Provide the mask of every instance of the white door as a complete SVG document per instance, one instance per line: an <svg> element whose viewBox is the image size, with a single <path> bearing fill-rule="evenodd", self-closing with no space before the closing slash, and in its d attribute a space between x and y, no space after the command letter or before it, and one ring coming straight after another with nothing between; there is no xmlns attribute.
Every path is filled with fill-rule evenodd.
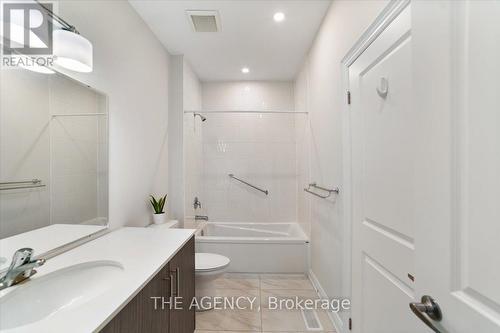
<svg viewBox="0 0 500 333"><path fill-rule="evenodd" d="M500 82L500 1L415 1L413 5L413 22L415 106L418 110L420 131L417 165L417 222L415 226L416 280L417 296L428 295L434 297L443 312L442 322L431 321L441 332L460 333L500 333Z"/></svg>
<svg viewBox="0 0 500 333"><path fill-rule="evenodd" d="M353 250L352 257L352 312L354 332L381 333L432 332L467 333L500 333L500 248L500 1L415 1L398 14L349 67L349 85L351 93L352 193ZM424 294L432 297L441 310L442 318L434 311L430 316L419 302ZM410 310L409 303L414 303L414 309L421 319ZM429 312L437 307L428 306Z"/></svg>
<svg viewBox="0 0 500 333"><path fill-rule="evenodd" d="M349 67L349 74L352 156L352 211L353 234L352 271L352 331L360 333L398 333L425 332L417 318L410 312L408 304L415 299L415 263L415 233L416 215L415 192L418 188L415 178L415 160L419 130L416 121L416 111L413 107L411 5L408 5Z"/></svg>

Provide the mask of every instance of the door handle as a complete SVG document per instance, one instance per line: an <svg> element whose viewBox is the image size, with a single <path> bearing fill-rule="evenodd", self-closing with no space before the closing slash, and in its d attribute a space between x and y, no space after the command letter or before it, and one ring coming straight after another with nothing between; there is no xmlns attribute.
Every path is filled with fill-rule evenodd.
<svg viewBox="0 0 500 333"><path fill-rule="evenodd" d="M442 313L439 306L431 296L425 295L421 298L421 303L413 302L409 304L410 308L414 314L428 326L432 330L437 333L443 333L433 324L432 320L436 321L440 321L442 318Z"/></svg>

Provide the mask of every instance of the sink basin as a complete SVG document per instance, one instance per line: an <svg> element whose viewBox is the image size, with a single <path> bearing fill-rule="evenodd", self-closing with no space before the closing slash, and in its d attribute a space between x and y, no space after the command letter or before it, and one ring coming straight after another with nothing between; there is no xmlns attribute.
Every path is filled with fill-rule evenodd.
<svg viewBox="0 0 500 333"><path fill-rule="evenodd" d="M121 263L113 261L93 261L67 267L39 277L35 277L30 281L24 283L11 292L0 298L0 330L9 329L33 323L52 316L60 311L76 307L106 292L116 283L116 278L125 272ZM39 270L43 270L43 266Z"/></svg>

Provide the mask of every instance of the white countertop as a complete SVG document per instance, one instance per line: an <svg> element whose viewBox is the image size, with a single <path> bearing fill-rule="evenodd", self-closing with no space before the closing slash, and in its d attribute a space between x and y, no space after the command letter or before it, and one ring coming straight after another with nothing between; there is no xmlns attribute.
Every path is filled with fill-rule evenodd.
<svg viewBox="0 0 500 333"><path fill-rule="evenodd" d="M6 238L0 240L0 271L9 266L14 252L21 248L28 247L35 249L34 255L37 256L64 245L108 228L106 226L90 225L60 224L54 224Z"/></svg>
<svg viewBox="0 0 500 333"><path fill-rule="evenodd" d="M119 262L124 267L124 272L113 283L111 288L80 306L61 310L40 321L13 329L1 331L12 333L52 333L65 332L80 333L96 332L103 328L161 269L193 235L196 230L188 229L148 228L122 228L51 259L43 266L38 268L38 273L32 277L33 280L65 267L85 262L106 260ZM9 288L0 292L0 297L22 287L22 285ZM86 286L75 286L75 288L81 288L84 294Z"/></svg>

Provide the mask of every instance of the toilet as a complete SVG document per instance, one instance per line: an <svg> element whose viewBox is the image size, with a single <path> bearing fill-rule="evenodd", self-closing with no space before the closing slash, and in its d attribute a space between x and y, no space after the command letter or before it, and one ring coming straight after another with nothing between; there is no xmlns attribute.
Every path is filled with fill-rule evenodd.
<svg viewBox="0 0 500 333"><path fill-rule="evenodd" d="M214 289L213 281L222 275L226 270L230 263L230 259L222 255L211 253L195 253L195 260L196 298L200 301L203 297L210 296L215 296L212 294ZM204 308L206 309L200 309L201 311L210 309Z"/></svg>

